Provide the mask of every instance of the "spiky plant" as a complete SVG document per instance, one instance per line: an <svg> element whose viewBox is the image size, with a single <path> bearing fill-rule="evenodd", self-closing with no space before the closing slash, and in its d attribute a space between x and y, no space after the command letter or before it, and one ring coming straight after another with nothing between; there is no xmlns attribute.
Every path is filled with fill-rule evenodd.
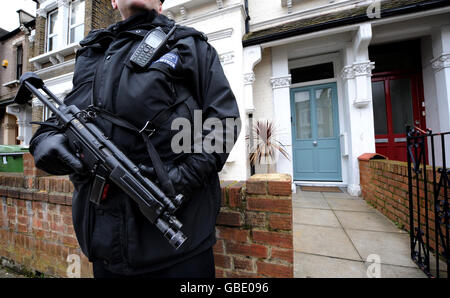
<svg viewBox="0 0 450 298"><path fill-rule="evenodd" d="M277 151L279 152L289 160L290 160L288 152L285 150L285 146L279 141L277 139L279 132L275 125L272 121L266 120L262 121L258 121L254 124L252 129L253 133L252 137L248 135L246 136L246 140L250 140L251 137L254 145L250 149L250 162L252 165L259 164L267 164L267 172L269 174L270 166L275 160Z"/></svg>

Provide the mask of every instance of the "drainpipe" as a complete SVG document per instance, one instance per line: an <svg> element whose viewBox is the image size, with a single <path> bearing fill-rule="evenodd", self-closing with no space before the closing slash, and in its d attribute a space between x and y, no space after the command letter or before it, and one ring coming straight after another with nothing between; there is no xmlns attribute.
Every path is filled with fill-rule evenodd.
<svg viewBox="0 0 450 298"><path fill-rule="evenodd" d="M249 137L250 147L252 151L253 145L253 136L254 138L253 131L253 115L251 112L248 116L249 120ZM251 176L255 175L255 165L250 163L250 166Z"/></svg>
<svg viewBox="0 0 450 298"><path fill-rule="evenodd" d="M244 4L245 10L247 17L246 15L245 26L245 34L248 34L250 30L250 26L249 22L250 20L249 9L248 0L244 0Z"/></svg>

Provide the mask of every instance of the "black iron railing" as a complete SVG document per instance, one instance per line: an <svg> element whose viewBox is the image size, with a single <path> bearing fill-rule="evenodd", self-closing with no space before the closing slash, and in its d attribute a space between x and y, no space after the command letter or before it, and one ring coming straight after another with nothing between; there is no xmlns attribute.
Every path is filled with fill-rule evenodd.
<svg viewBox="0 0 450 298"><path fill-rule="evenodd" d="M444 272L449 279L449 262L450 258L449 245L449 233L450 227L449 218L450 214L449 205L449 171L446 158L446 142L450 142L450 132L433 134L430 130L424 131L418 128L407 127L408 186L410 222L411 259L430 277L442 277ZM427 162L431 156L431 163ZM439 146L434 145L440 142Z"/></svg>

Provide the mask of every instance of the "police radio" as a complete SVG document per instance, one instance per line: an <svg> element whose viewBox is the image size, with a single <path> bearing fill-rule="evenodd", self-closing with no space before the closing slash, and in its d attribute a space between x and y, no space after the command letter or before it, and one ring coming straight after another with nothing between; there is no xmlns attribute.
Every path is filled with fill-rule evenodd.
<svg viewBox="0 0 450 298"><path fill-rule="evenodd" d="M154 59L153 58L158 56L161 51L165 46L169 38L175 30L176 26L175 25L167 35L166 35L162 28L158 27L148 33L144 38L132 55L130 61L136 66L142 69L146 69L151 63Z"/></svg>

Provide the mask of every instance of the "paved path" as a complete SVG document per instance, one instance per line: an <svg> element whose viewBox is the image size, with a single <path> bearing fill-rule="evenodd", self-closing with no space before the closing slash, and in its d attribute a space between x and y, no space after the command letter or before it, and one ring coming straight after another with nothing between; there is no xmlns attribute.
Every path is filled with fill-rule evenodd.
<svg viewBox="0 0 450 298"><path fill-rule="evenodd" d="M364 278L368 277L367 268L374 268L373 261L367 262L368 255L378 255L381 263L380 268L381 277L401 277L426 278L425 274L415 265L410 258L409 234L397 228L394 224L378 211L369 205L361 198L351 197L345 193L313 192L302 191L298 188L297 193L293 194L294 222L294 277L343 277Z"/></svg>

